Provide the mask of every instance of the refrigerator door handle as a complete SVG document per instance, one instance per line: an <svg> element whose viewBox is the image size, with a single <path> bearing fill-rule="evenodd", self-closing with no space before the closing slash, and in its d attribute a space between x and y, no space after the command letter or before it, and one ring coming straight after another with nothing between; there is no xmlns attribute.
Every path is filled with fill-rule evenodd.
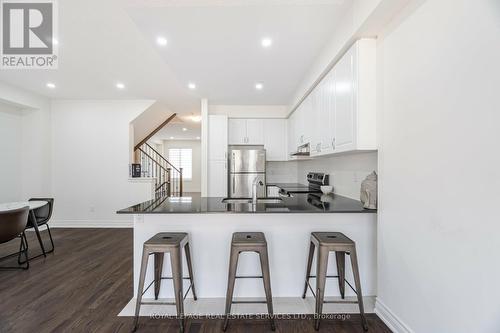
<svg viewBox="0 0 500 333"><path fill-rule="evenodd" d="M232 195L234 195L235 191L235 174L233 174L232 177L233 177L232 186Z"/></svg>

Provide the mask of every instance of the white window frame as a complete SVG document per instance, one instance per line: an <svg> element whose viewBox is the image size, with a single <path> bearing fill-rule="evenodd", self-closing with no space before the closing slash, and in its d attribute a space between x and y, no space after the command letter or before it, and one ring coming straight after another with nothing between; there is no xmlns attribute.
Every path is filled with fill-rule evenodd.
<svg viewBox="0 0 500 333"><path fill-rule="evenodd" d="M168 161L178 169L183 168L183 180L189 181L192 180L193 166L193 149L191 148L182 148L170 147L172 148L168 148ZM189 151L191 166L190 164L189 168L185 166L182 160L183 152L184 151ZM172 156L173 152L170 151L178 151L180 155L177 157L173 158ZM172 174L172 178L178 178L178 174L177 172L173 172ZM190 169L191 173L189 176L186 174L186 170L187 170ZM180 166L176 165L179 158L180 160Z"/></svg>

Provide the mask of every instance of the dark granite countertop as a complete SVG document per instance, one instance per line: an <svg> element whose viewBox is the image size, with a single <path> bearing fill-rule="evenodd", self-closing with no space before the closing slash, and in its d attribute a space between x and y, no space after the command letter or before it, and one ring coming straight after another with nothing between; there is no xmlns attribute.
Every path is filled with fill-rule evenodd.
<svg viewBox="0 0 500 333"><path fill-rule="evenodd" d="M295 193L290 197L282 197L283 201L280 203L261 203L254 205L245 203L229 204L222 202L223 198L211 197L201 197L201 193L185 193L183 197L163 197L135 205L118 211L117 214L178 214L187 213L196 214L219 213L376 213L376 210L372 210L364 209L360 201L333 194L328 195Z"/></svg>

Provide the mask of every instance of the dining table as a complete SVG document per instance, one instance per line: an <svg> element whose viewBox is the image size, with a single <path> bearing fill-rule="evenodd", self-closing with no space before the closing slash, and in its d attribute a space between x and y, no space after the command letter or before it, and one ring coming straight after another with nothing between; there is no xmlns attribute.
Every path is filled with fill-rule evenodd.
<svg viewBox="0 0 500 333"><path fill-rule="evenodd" d="M45 251L40 235L36 218L35 211L36 209L44 206L47 204L49 204L48 201L42 200L31 200L29 201L20 201L14 202L0 203L0 211L5 211L17 209L25 207L29 207L29 215L28 219L31 219L34 230L35 228L36 235L39 241L44 253Z"/></svg>

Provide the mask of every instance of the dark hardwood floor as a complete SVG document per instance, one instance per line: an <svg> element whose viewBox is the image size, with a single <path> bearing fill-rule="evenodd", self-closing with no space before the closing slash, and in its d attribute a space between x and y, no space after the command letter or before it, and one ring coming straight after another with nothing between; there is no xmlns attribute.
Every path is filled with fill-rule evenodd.
<svg viewBox="0 0 500 333"><path fill-rule="evenodd" d="M56 248L55 252L47 257L33 260L28 271L0 271L0 332L131 332L133 317L116 317L130 299L132 294L132 229L53 229L53 235ZM359 316L354 315L345 320L323 320L320 332L362 332ZM176 320L141 317L138 332L178 332L178 325ZM267 320L232 320L227 332L271 332ZM222 320L200 319L187 319L186 332L198 333L205 332L221 332ZM315 332L312 320L278 320L276 332ZM391 332L376 315L368 314L369 333ZM0 245L0 257L18 249L18 241ZM32 256L40 251L34 233L29 233L28 238ZM0 261L0 266L12 263Z"/></svg>

